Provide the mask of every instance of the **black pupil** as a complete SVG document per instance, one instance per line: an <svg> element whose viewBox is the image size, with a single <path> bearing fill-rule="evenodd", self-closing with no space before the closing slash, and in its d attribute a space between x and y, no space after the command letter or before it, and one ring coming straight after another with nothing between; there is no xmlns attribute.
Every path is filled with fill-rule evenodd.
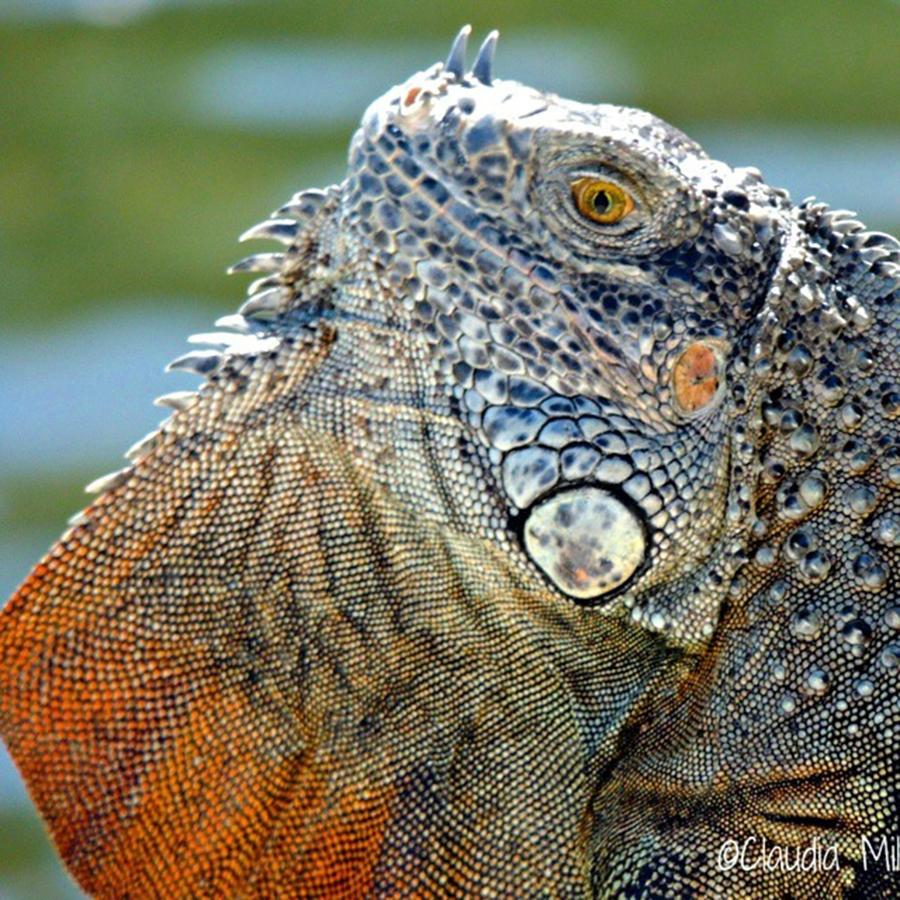
<svg viewBox="0 0 900 900"><path fill-rule="evenodd" d="M613 201L608 192L604 190L599 190L594 196L592 200L592 205L596 213L603 215L608 213L613 206Z"/></svg>

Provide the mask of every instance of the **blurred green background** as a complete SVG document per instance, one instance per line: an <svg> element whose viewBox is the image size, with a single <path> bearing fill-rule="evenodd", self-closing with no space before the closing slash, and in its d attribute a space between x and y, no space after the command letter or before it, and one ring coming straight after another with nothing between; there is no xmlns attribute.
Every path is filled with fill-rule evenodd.
<svg viewBox="0 0 900 900"><path fill-rule="evenodd" d="M367 4L188 0L0 0L0 598L8 594L83 502L82 484L120 465L120 453L162 417L149 403L156 394L191 386L186 376L161 376L164 363L184 350L183 337L237 307L244 287L222 273L241 254L234 237L297 190L340 179L348 138L366 104L388 86L444 56L457 27L471 20L478 40L492 26L501 28L497 73L580 99L640 105L677 124L728 163L758 165L771 182L858 211L869 226L896 232L900 220L900 4L888 0L757 2L583 0L562 6L539 2L457 2L452 6L395 0ZM0 749L0 899L80 896L57 863L8 759Z"/></svg>

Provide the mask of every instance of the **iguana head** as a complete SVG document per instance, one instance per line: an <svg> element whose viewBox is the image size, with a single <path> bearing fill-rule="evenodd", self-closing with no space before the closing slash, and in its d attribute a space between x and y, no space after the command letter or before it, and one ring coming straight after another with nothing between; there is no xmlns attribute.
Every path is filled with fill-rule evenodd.
<svg viewBox="0 0 900 900"><path fill-rule="evenodd" d="M624 603L646 626L691 640L709 635L735 567L734 542L747 527L747 483L734 470L733 423L750 390L745 363L760 315L791 242L796 216L785 194L766 185L755 169L735 169L709 158L698 145L672 126L641 110L576 103L492 76L493 35L487 39L470 72L464 71L465 29L445 62L411 77L371 105L351 146L349 174L340 190L341 252L355 278L360 257L371 261L386 305L369 313L397 316L423 337L439 387L489 457L487 475L504 506L499 530L493 508L478 523L515 547L526 567L571 601L617 609Z"/></svg>

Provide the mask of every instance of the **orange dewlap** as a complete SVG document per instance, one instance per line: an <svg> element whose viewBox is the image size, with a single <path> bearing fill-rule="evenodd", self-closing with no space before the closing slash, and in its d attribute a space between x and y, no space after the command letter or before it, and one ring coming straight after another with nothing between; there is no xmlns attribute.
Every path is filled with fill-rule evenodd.
<svg viewBox="0 0 900 900"><path fill-rule="evenodd" d="M4 609L0 643L0 724L35 800L44 813L61 854L85 890L102 897L205 896L308 896L362 895L368 893L389 817L393 788L330 784L328 775L338 768L284 717L270 697L216 677L216 665L199 641L154 639L134 621L140 612L121 597L77 594L80 562L90 552L84 543L66 549L61 543L46 557ZM31 720L38 714L43 719L40 729Z"/></svg>

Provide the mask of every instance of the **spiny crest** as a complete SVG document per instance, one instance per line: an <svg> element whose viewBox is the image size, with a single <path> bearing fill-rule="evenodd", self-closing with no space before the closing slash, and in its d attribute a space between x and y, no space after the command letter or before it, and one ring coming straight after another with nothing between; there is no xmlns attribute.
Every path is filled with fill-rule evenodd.
<svg viewBox="0 0 900 900"><path fill-rule="evenodd" d="M490 85L493 78L493 65L496 46L499 35L498 30L492 30L484 40L477 54L471 70L472 77L486 85ZM468 40L471 33L471 25L466 24L460 31L452 44L450 52L444 65L444 71L461 82L465 77L466 55Z"/></svg>
<svg viewBox="0 0 900 900"><path fill-rule="evenodd" d="M263 275L251 283L248 289L249 297L235 314L219 318L214 324L224 330L193 335L188 338L189 343L207 345L178 356L167 365L166 370L193 373L203 378L205 384L221 370L229 358L250 356L274 349L280 340L268 326L290 310L297 299L297 282L308 256L308 249L318 230L319 214L327 207L332 208L339 195L339 187L332 186L324 190L310 189L298 192L285 204L273 212L271 217L244 232L238 240L274 240L285 246L284 252L253 253L228 268L229 274L249 272ZM132 463L138 462L158 445L170 417L134 444L123 454ZM84 490L91 494L102 494L123 484L134 469L131 465L91 481ZM200 391L178 391L155 398L155 405L181 413L193 406ZM68 522L74 527L87 520L82 512L78 512Z"/></svg>

